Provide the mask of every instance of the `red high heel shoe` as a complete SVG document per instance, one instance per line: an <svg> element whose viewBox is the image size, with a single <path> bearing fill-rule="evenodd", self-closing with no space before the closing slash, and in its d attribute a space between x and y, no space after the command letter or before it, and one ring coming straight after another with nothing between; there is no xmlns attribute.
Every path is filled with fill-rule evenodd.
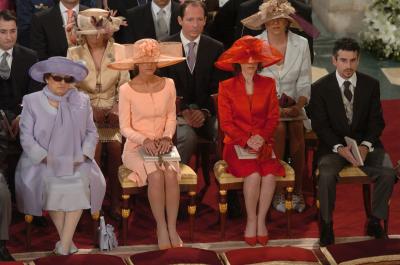
<svg viewBox="0 0 400 265"><path fill-rule="evenodd" d="M255 246L257 242L257 238L256 236L252 237L248 237L244 236L244 240L247 244L251 246Z"/></svg>
<svg viewBox="0 0 400 265"><path fill-rule="evenodd" d="M255 237L257 238L257 241L260 245L265 246L266 246L269 240L269 239L268 235L264 236L259 236Z"/></svg>

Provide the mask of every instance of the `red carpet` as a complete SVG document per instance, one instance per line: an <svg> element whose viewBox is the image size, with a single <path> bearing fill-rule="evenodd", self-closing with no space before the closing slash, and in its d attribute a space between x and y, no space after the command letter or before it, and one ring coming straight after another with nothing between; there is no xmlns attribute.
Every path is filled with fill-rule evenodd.
<svg viewBox="0 0 400 265"><path fill-rule="evenodd" d="M364 228L365 216L363 208L361 185L339 185L337 189L337 200L334 218L335 237L358 236L364 235ZM197 208L195 232L195 242L211 242L220 241L219 232L217 194L216 186L213 182L202 203ZM134 211L129 223L129 245L142 244L156 244L155 225L146 196L138 196L133 207ZM383 141L394 162L400 159L400 142L398 138L400 125L400 110L399 106L400 100L389 100L383 102L384 114L386 122L386 128L383 135ZM318 237L318 230L315 218L315 209L309 206L302 214L292 214L292 238ZM32 251L45 251L52 250L58 238L54 225L44 229L33 228ZM11 239L8 245L11 252L24 252L24 227L23 216L15 212L11 232ZM92 248L91 221L87 211L81 221L75 236L75 244L81 248ZM400 234L400 186L396 185L391 202L389 230L390 234ZM271 239L286 238L286 219L284 214L272 211L272 220L267 223ZM226 235L226 240L242 240L244 225L244 217L233 220L228 219ZM189 242L189 226L187 218L182 218L178 223L178 229L184 242ZM308 205L312 203L310 188L308 186ZM182 199L181 206L186 210L186 201ZM117 227L117 224L111 221L106 217L106 221ZM199 188L203 186L201 176ZM105 209L108 210L108 204L105 202ZM311 181L306 179L307 184Z"/></svg>

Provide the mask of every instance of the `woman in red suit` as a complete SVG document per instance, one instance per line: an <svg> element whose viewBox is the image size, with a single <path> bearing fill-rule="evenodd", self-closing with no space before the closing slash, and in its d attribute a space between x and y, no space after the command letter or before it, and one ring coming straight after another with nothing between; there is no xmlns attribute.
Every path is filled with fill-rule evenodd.
<svg viewBox="0 0 400 265"><path fill-rule="evenodd" d="M275 187L275 176L284 176L284 170L279 161L275 156L272 150L274 133L279 121L279 107L275 85L275 81L271 78L260 76L257 72L263 68L274 64L282 59L282 55L263 41L249 36L244 36L235 42L232 47L222 54L216 63L217 67L223 70L236 72L236 76L219 83L218 108L220 126L225 135L224 144L223 158L228 164L228 171L238 177L244 177L244 185L243 189L247 215L247 221L244 238L249 245L254 245L258 242L264 246L268 240L268 233L265 223L265 218L271 202ZM240 147L249 152L256 154L254 159L240 159L235 149L235 145Z"/></svg>

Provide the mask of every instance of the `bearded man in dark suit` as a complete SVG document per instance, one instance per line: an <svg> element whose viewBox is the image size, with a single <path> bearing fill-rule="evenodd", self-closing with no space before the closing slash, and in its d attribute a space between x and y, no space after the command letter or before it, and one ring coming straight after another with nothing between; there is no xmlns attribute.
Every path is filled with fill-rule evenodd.
<svg viewBox="0 0 400 265"><path fill-rule="evenodd" d="M385 126L381 105L379 83L376 79L357 71L360 55L360 47L355 40L348 38L343 38L336 41L333 49L332 62L336 67L336 71L320 79L312 85L310 102L308 106L311 114L312 127L319 139L319 144L317 152L319 175L318 185L319 189L318 194L320 205L321 224L320 245L324 246L334 244L334 238L332 217L336 196L336 183L339 171L349 164L360 167L374 182L374 189L372 201L372 212L366 226L366 233L377 238L387 238L386 232L382 228L380 222L388 218L388 204L396 177L396 173L388 155L385 151L380 139L381 134ZM344 136L352 138L357 142L359 152L364 165L358 160L345 141Z"/></svg>

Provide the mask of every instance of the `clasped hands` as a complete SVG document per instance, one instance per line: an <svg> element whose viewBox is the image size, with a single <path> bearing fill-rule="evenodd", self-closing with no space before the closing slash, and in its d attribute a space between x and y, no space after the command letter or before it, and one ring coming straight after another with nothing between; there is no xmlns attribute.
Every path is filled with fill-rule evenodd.
<svg viewBox="0 0 400 265"><path fill-rule="evenodd" d="M117 126L118 128L119 124L118 115L118 110L115 109L118 108L118 105L114 105L111 109L95 108L93 108L93 119L96 124L101 127L106 127L106 125Z"/></svg>
<svg viewBox="0 0 400 265"><path fill-rule="evenodd" d="M181 113L183 117L189 126L196 128L199 128L203 126L206 118L206 114L201 110L197 109L186 109L181 112Z"/></svg>
<svg viewBox="0 0 400 265"><path fill-rule="evenodd" d="M350 163L354 166L361 166L361 164L356 160L351 151L350 146L341 146L337 148L337 153L344 158ZM358 148L363 162L364 162L367 156L369 151L368 147L367 147L363 145L359 145Z"/></svg>
<svg viewBox="0 0 400 265"><path fill-rule="evenodd" d="M143 147L147 153L153 156L162 155L167 153L170 152L173 145L171 138L167 137L164 137L152 140L148 138L146 138L143 142Z"/></svg>
<svg viewBox="0 0 400 265"><path fill-rule="evenodd" d="M260 150L264 144L265 141L263 137L257 134L250 137L247 141L247 145L251 150L256 152L260 151Z"/></svg>
<svg viewBox="0 0 400 265"><path fill-rule="evenodd" d="M280 116L283 117L288 117L293 118L299 116L301 112L301 109L296 105L294 105L290 107L280 108Z"/></svg>

